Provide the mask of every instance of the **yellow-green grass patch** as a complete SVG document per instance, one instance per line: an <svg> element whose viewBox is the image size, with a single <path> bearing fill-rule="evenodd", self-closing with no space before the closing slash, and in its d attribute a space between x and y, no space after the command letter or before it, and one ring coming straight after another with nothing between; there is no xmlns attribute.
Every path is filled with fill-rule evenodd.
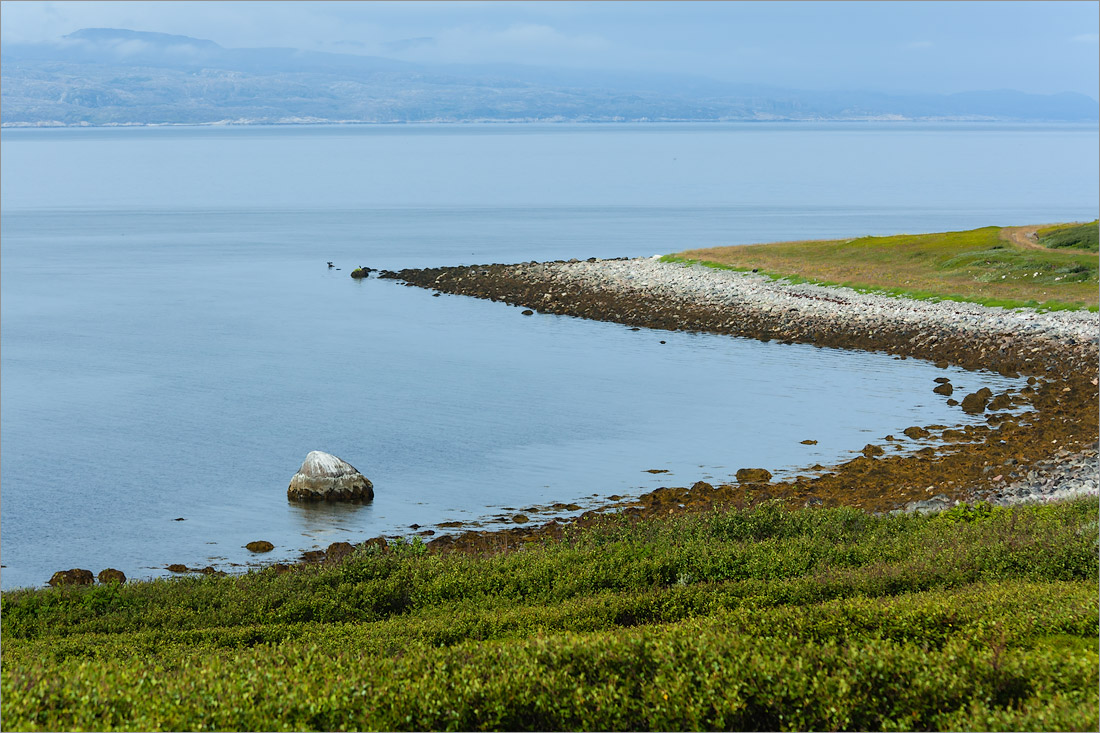
<svg viewBox="0 0 1100 733"><path fill-rule="evenodd" d="M688 250L663 258L667 261L692 262L746 271L755 269L771 277L847 287L908 297L957 300L1009 307L1037 307L1047 309L1086 308L1098 309L1098 260L1096 255L1072 249L1031 249L1018 246L1002 236L1002 228L992 226L969 231L718 247Z"/></svg>

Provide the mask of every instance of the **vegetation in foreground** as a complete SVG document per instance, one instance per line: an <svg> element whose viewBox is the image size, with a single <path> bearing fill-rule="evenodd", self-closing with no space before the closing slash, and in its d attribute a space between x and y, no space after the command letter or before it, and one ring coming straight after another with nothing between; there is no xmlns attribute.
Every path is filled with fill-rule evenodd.
<svg viewBox="0 0 1100 733"><path fill-rule="evenodd" d="M1021 247L1003 236L1000 227L987 227L968 231L882 237L868 237L846 240L777 243L689 250L664 258L668 261L695 262L738 270L757 269L772 277L848 287L909 297L959 300L1006 307L1038 307L1048 309L1097 308L1100 279L1097 256L1081 250L1089 247L1051 242L1095 243L1096 224L1056 226L1036 233L1047 249Z"/></svg>
<svg viewBox="0 0 1100 733"><path fill-rule="evenodd" d="M5 729L257 730L434 729L675 730L679 729L1096 730L1098 722L1098 503L1089 498L1056 504L1009 509L960 506L939 515L874 516L846 508L789 511L776 504L633 523L621 515L505 555L428 554L422 544L397 544L387 553L366 546L339 566L114 585L14 591L2 595L2 722Z"/></svg>

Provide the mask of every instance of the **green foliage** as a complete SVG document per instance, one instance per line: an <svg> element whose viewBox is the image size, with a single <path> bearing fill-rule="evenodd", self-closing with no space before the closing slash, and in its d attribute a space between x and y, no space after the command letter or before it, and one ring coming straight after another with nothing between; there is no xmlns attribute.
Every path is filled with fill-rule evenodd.
<svg viewBox="0 0 1100 733"><path fill-rule="evenodd" d="M390 554L364 549L341 566L105 586L13 591L2 595L3 668L0 677L4 725L10 729L559 729L898 729L1095 728L1097 720L1097 574L1098 508L1096 498L1029 508L959 507L937 515L872 516L852 509L787 510L778 504L637 523L617 515L567 537L492 556L432 555L419 542L397 543Z"/></svg>
<svg viewBox="0 0 1100 733"><path fill-rule="evenodd" d="M1052 249L1065 248L1079 249L1096 252L1100 249L1100 221L1094 221L1090 223L1075 225L1067 225L1042 229L1035 233L1040 244Z"/></svg>

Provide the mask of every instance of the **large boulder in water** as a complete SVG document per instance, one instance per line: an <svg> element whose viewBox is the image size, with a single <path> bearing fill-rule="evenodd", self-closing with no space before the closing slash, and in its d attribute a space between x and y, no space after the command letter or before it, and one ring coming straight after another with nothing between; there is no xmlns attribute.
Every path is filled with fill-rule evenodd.
<svg viewBox="0 0 1100 733"><path fill-rule="evenodd" d="M336 456L320 451L312 451L307 456L298 472L291 480L287 494L289 500L300 501L368 501L373 499L373 484L352 466Z"/></svg>

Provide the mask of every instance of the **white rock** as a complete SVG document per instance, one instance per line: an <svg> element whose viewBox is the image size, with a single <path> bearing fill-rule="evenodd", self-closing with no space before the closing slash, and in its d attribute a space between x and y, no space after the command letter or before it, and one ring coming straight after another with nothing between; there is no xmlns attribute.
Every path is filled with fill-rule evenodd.
<svg viewBox="0 0 1100 733"><path fill-rule="evenodd" d="M302 501L368 501L373 499L373 484L352 466L336 456L320 451L312 451L307 456L301 467L291 480L287 494L289 500Z"/></svg>

